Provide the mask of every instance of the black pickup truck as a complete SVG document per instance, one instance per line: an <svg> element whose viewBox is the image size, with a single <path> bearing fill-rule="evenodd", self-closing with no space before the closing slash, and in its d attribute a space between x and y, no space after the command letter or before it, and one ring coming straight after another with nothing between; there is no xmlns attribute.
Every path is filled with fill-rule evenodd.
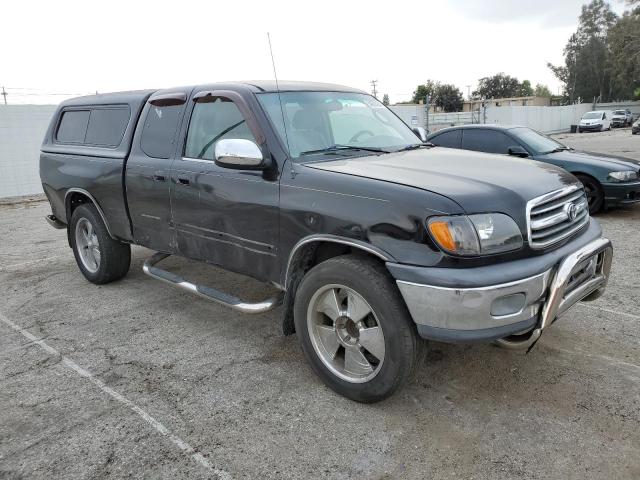
<svg viewBox="0 0 640 480"><path fill-rule="evenodd" d="M99 284L121 279L129 269L131 243L157 251L143 265L146 274L245 313L261 313L283 304L284 334L297 333L303 350L314 371L334 390L356 401L371 402L387 397L406 381L417 362L425 339L452 342L487 341L509 348L531 348L546 328L577 301L597 298L604 290L610 271L613 248L589 214L584 189L574 176L556 167L530 160L436 147L424 142L423 131L413 131L379 101L362 91L335 85L293 82L238 82L80 97L61 104L53 118L41 148L40 175L53 212L46 218L53 227L65 228L79 268L89 281ZM276 287L282 293L254 304L207 286L196 284L156 265L169 255L180 255L250 276Z"/></svg>

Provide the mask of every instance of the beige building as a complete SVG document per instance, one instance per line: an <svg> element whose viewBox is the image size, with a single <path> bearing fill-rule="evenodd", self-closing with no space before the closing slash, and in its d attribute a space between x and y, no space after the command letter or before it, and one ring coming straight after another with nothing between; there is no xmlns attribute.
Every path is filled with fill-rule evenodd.
<svg viewBox="0 0 640 480"><path fill-rule="evenodd" d="M476 100L468 100L463 102L463 111L466 112L477 111L482 105L484 101L485 107L516 106L550 106L551 100L549 97L526 96L524 97L500 98L496 99Z"/></svg>

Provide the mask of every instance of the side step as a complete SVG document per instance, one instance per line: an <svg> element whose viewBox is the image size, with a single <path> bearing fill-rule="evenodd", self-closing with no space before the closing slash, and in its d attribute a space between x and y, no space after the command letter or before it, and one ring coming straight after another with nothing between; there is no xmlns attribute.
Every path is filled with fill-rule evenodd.
<svg viewBox="0 0 640 480"><path fill-rule="evenodd" d="M62 222L53 215L48 215L44 217L46 218L45 219L49 224L49 225L56 229L64 229L68 226Z"/></svg>
<svg viewBox="0 0 640 480"><path fill-rule="evenodd" d="M178 275L162 269L155 266L156 264L170 256L170 254L162 253L155 253L152 257L146 260L143 265L143 272L148 275L154 278L200 296L204 298L221 304L229 307L237 311L249 314L257 314L269 311L280 305L283 301L284 293L282 292L275 296L258 303L248 303L238 298L210 287L195 284L188 281Z"/></svg>

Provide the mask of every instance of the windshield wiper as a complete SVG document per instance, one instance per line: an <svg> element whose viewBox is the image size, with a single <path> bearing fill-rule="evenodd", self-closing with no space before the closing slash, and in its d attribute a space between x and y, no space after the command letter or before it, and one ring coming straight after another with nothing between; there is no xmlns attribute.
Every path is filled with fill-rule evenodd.
<svg viewBox="0 0 640 480"><path fill-rule="evenodd" d="M432 148L430 147L435 147L436 145L430 142L424 142L426 143L412 144L411 144L398 150L399 151L405 151L418 149L423 147L427 147Z"/></svg>
<svg viewBox="0 0 640 480"><path fill-rule="evenodd" d="M565 151L572 150L571 148L564 146L560 147L558 147L550 151L546 152L547 154L561 152L561 151Z"/></svg>
<svg viewBox="0 0 640 480"><path fill-rule="evenodd" d="M356 146L348 145L337 144L321 149L312 150L301 152L300 155L309 155L321 153L329 153L346 150L362 151L366 151L378 153L391 153L388 151L383 149L372 147Z"/></svg>

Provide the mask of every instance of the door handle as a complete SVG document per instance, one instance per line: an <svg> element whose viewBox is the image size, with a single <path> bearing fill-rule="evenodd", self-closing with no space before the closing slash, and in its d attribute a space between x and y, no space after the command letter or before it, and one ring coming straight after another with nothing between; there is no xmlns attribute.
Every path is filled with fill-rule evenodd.
<svg viewBox="0 0 640 480"><path fill-rule="evenodd" d="M181 185L188 186L190 185L190 176L184 175L178 175L177 178L177 183Z"/></svg>
<svg viewBox="0 0 640 480"><path fill-rule="evenodd" d="M165 172L158 171L153 174L153 180L156 181L162 182L166 181L166 177L164 173Z"/></svg>

